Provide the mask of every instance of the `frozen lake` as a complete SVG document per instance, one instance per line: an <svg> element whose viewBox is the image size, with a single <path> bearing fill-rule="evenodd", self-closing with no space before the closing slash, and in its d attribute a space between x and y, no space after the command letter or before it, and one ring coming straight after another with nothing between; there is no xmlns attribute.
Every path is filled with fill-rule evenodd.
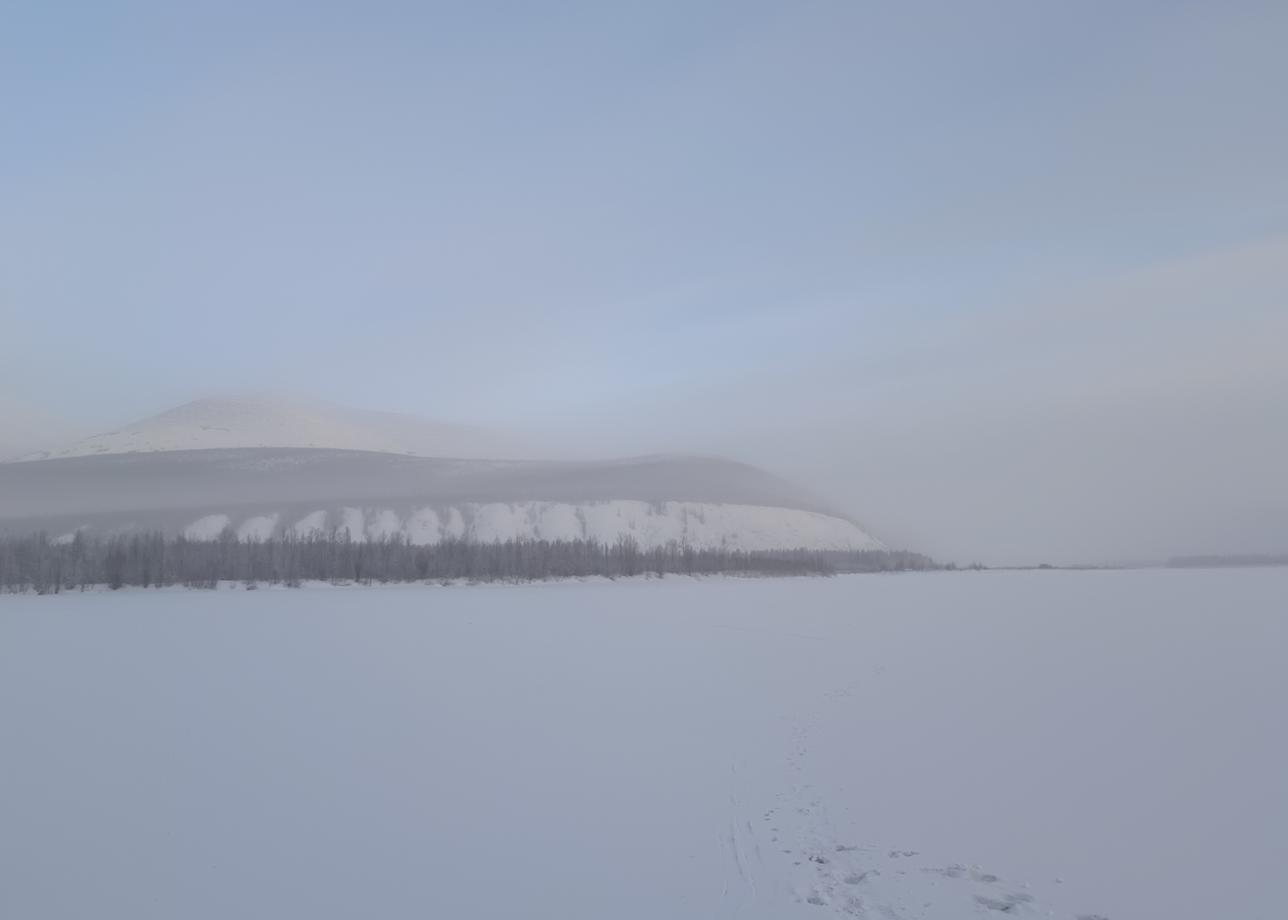
<svg viewBox="0 0 1288 920"><path fill-rule="evenodd" d="M0 597L0 916L18 918L597 918L941 918L1027 916L1134 918L1278 918L1288 914L1283 865L1288 856L1288 569L1265 570L984 573L436 588L404 587Z"/></svg>

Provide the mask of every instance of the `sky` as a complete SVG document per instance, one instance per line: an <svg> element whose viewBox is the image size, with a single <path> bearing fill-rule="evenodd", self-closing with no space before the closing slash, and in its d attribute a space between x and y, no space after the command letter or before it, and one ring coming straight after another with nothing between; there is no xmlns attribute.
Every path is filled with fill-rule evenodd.
<svg viewBox="0 0 1288 920"><path fill-rule="evenodd" d="M272 390L522 432L549 454L606 456L672 450L718 453L766 466L824 493L888 541L965 562L1099 562L1156 558L1181 552L1288 552L1288 54L1288 6L1280 2L796 2L510 3L40 2L0 1L0 449L27 449L106 429L207 394Z"/></svg>

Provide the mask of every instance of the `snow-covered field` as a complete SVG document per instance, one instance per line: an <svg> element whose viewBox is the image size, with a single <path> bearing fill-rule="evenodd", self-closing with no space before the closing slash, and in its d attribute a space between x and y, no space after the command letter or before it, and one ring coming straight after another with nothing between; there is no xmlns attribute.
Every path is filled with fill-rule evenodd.
<svg viewBox="0 0 1288 920"><path fill-rule="evenodd" d="M964 917L1279 918L1288 913L1283 864L1288 855L1288 570L975 573L781 580L683 580L508 586L126 593L0 598L0 916L18 918L689 918Z"/></svg>

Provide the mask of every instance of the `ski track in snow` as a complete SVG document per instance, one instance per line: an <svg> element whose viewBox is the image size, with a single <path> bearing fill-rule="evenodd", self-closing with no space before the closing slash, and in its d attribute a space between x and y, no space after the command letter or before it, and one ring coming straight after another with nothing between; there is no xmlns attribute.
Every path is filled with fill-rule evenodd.
<svg viewBox="0 0 1288 920"><path fill-rule="evenodd" d="M723 880L724 897L741 888L747 895L734 903L734 916L755 900L758 888L777 894L769 900L783 910L789 904L815 908L815 915L890 920L954 920L965 917L1066 917L1070 920L1110 920L1098 913L1060 913L1050 904L1040 903L1025 883L1014 884L976 864L934 858L920 850L852 838L836 830L823 795L813 782L810 753L813 736L839 725L838 710L852 700L857 681L825 693L814 709L797 715L790 729L791 739L781 771L787 782L772 803L754 815L740 804L737 763L731 765L730 820L722 843L728 851L736 878ZM767 838L765 851L756 828L758 824ZM754 866L745 858L748 850L757 856Z"/></svg>

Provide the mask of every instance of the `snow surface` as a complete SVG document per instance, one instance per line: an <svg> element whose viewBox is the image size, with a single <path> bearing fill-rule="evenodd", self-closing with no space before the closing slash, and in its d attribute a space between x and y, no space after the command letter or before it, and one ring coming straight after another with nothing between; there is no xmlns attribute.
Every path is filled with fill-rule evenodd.
<svg viewBox="0 0 1288 920"><path fill-rule="evenodd" d="M550 502L470 503L445 508L423 507L401 516L393 509L346 506L331 514L324 510L311 511L285 529L300 536L329 533L331 526L358 541L401 535L417 545L433 545L449 537L464 537L480 543L522 538L557 540L588 539L613 545L622 536L630 536L645 549L676 543L701 548L723 547L742 550L801 548L825 550L878 550L885 546L850 521L809 511L735 504L617 500L579 503ZM190 539L215 539L231 519L226 514L202 516L183 530ZM240 535L265 539L277 531L278 515L255 514L236 526Z"/></svg>
<svg viewBox="0 0 1288 920"><path fill-rule="evenodd" d="M350 540L359 541L365 540L366 535L365 516L362 509L354 507L346 507L341 509L337 528L338 532L347 533Z"/></svg>
<svg viewBox="0 0 1288 920"><path fill-rule="evenodd" d="M195 520L184 529L183 533L186 538L192 540L215 540L231 523L231 518L226 514L209 514Z"/></svg>
<svg viewBox="0 0 1288 920"><path fill-rule="evenodd" d="M279 514L270 514L253 516L242 522L236 530L237 537L242 540L253 540L262 541L271 538L278 529Z"/></svg>
<svg viewBox="0 0 1288 920"><path fill-rule="evenodd" d="M66 447L25 455L23 461L112 454L207 449L270 447L300 447L374 451L434 457L472 457L513 458L523 454L515 440L479 428L438 422L407 415L356 409L316 400L264 395L248 395L199 399L116 430L87 438Z"/></svg>
<svg viewBox="0 0 1288 920"><path fill-rule="evenodd" d="M1288 739L1281 727L1288 684L1288 569L1264 570L924 574L813 579L710 579L462 588L410 587L198 592L159 591L0 597L0 916L18 918L570 918L916 918L1087 917L1213 920L1283 917L1282 863L1288 848Z"/></svg>
<svg viewBox="0 0 1288 920"><path fill-rule="evenodd" d="M301 538L305 538L326 533L326 524L327 512L319 510L308 514L288 528L290 534Z"/></svg>

